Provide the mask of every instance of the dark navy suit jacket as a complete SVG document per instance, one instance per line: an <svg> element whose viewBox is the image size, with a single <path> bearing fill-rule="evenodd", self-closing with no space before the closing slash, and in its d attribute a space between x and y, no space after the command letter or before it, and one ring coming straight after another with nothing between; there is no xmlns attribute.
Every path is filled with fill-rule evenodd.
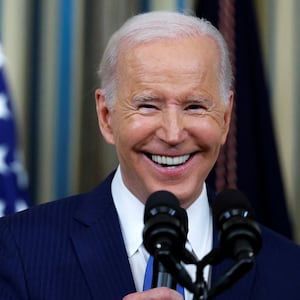
<svg viewBox="0 0 300 300"><path fill-rule="evenodd" d="M47 204L34 207L18 214L0 219L0 299L28 299L37 300L82 299L115 300L122 299L126 294L136 291L120 229L117 213L113 203L110 187L112 175L106 181L89 193L51 202ZM290 299L300 299L300 248L289 241L262 227L263 241L263 246L257 258L255 267L234 285L214 299L242 300ZM212 275L212 284L227 268L229 262L225 262L213 268ZM218 240L214 237L214 248Z"/></svg>

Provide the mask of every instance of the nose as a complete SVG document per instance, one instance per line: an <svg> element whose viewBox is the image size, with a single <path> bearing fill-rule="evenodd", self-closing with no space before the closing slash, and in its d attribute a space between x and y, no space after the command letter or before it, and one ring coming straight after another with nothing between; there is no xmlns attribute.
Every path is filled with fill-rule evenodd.
<svg viewBox="0 0 300 300"><path fill-rule="evenodd" d="M182 112L177 108L173 107L174 108L168 108L161 112L161 118L160 123L157 130L157 137L161 140L170 145L177 145L183 142L187 135L186 129L184 123L184 117Z"/></svg>

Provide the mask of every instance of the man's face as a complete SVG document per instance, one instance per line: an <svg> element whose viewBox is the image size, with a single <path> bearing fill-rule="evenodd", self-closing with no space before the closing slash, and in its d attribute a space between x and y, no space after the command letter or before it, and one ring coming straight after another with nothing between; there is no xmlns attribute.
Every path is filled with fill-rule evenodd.
<svg viewBox="0 0 300 300"><path fill-rule="evenodd" d="M188 207L201 193L204 181L215 163L221 146L225 141L228 130L232 103L232 94L229 100L230 104L226 107L220 98L219 73L219 54L218 49L214 41L207 37L154 42L137 46L121 56L117 65L118 82L116 94L117 99L113 110L109 111L107 107L101 90L97 90L96 95L97 109L100 127L107 142L116 146L122 177L126 186L136 197L145 202L150 194L158 190L168 190L177 196L183 207Z"/></svg>

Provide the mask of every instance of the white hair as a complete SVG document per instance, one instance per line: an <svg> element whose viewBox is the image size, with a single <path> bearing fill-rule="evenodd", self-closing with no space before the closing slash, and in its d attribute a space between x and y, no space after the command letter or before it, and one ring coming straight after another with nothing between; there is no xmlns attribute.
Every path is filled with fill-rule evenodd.
<svg viewBox="0 0 300 300"><path fill-rule="evenodd" d="M211 23L206 20L176 12L160 11L154 11L134 16L126 21L122 27L113 34L108 43L103 55L98 72L98 75L101 82L101 86L107 99L110 109L114 105L117 86L117 76L116 72L119 55L125 52L137 45L154 41L170 39L191 38L206 35L215 40L220 52L220 93L223 100L227 105L229 93L232 87L233 77L228 48L222 35Z"/></svg>

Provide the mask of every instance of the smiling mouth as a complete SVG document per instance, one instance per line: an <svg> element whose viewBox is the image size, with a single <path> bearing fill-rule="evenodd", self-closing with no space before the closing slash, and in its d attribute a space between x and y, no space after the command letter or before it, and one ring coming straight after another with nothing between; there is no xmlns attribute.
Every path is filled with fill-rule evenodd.
<svg viewBox="0 0 300 300"><path fill-rule="evenodd" d="M155 163L161 166L166 167L176 167L182 165L188 161L191 157L193 155L189 154L178 156L168 156L160 155L148 154L147 156Z"/></svg>

